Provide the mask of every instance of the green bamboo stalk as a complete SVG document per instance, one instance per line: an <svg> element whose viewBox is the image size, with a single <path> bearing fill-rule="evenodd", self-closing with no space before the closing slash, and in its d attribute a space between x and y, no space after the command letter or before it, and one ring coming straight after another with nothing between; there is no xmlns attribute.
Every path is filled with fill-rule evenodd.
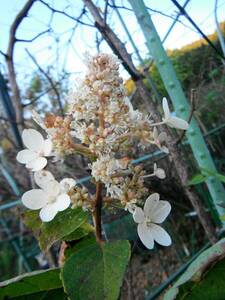
<svg viewBox="0 0 225 300"><path fill-rule="evenodd" d="M190 113L190 106L186 98L179 81L177 78L175 71L164 49L160 39L149 14L143 1L143 0L136 1L134 0L129 0L139 24L145 37L147 47L156 64L157 67L165 86L174 106L177 116L187 120ZM214 173L218 173L213 160L205 142L199 127L194 117L193 116L187 135L188 142L189 142L198 165L200 169L204 169L209 170ZM209 177L206 182L208 188L215 208L219 216L225 215L225 211L223 207L216 205L224 201L225 195L225 191L220 181L213 177ZM225 226L225 222L223 222L223 226Z"/></svg>

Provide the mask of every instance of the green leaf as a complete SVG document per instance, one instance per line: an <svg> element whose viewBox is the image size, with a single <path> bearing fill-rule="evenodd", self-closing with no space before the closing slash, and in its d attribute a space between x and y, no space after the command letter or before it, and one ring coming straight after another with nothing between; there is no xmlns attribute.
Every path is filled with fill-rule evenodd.
<svg viewBox="0 0 225 300"><path fill-rule="evenodd" d="M72 255L76 252L83 248L90 246L92 244L96 244L96 239L95 235L91 234L90 234L86 236L81 240L79 240L79 241L72 244L73 245L69 244L68 246L65 250L65 256L66 260Z"/></svg>
<svg viewBox="0 0 225 300"><path fill-rule="evenodd" d="M62 283L59 276L61 271L58 269L50 269L48 270L35 271L33 272L24 274L15 278L5 281L0 283L0 299L13 299L17 297L34 294L36 293L49 291L51 290L58 289L62 287Z"/></svg>
<svg viewBox="0 0 225 300"><path fill-rule="evenodd" d="M86 236L90 233L94 232L95 231L93 226L88 223L83 223L81 226L68 235L64 236L63 239L63 240L67 241L71 241L78 240Z"/></svg>
<svg viewBox="0 0 225 300"><path fill-rule="evenodd" d="M83 211L81 208L73 209L68 208L67 210L58 213L54 219L50 222L42 223L38 217L39 213L38 211L30 211L24 215L24 220L25 224L31 229L39 233L38 237L40 246L42 250L47 250L55 242L70 234L79 228L83 223L87 221L88 213Z"/></svg>
<svg viewBox="0 0 225 300"><path fill-rule="evenodd" d="M188 268L171 289L168 290L164 296L163 300L203 300L201 299L210 300L220 300L224 299L225 281L225 239L222 239L217 243L199 255L199 256Z"/></svg>
<svg viewBox="0 0 225 300"><path fill-rule="evenodd" d="M114 242L104 243L100 245L95 243L83 248L71 255L65 263L61 274L64 287L71 300L114 300L118 299L120 288L122 284L123 276L130 257L130 245L128 241L118 241Z"/></svg>
<svg viewBox="0 0 225 300"><path fill-rule="evenodd" d="M61 239L75 230L80 226L87 220L88 214L88 213L83 211L80 207L76 209L68 209L62 212L59 212L53 220L54 221L43 223L41 227L41 232L39 237L39 241L41 249L43 250L47 250L54 242L59 240Z"/></svg>
<svg viewBox="0 0 225 300"><path fill-rule="evenodd" d="M197 174L194 176L189 180L187 185L189 186L194 185L195 185L205 182L207 178L208 177L202 174Z"/></svg>
<svg viewBox="0 0 225 300"><path fill-rule="evenodd" d="M223 221L225 221L225 214L221 216L220 215L220 219Z"/></svg>
<svg viewBox="0 0 225 300"><path fill-rule="evenodd" d="M30 229L35 232L40 230L42 224L41 220L39 216L39 211L35 210L28 210L24 212L23 217L23 221L26 226Z"/></svg>
<svg viewBox="0 0 225 300"><path fill-rule="evenodd" d="M13 297L13 300L47 300L51 299L56 300L67 300L68 298L66 294L64 292L63 288L59 288L61 289L57 289L46 291L40 292L32 294L20 296L18 297ZM11 298L6 298L9 299Z"/></svg>
<svg viewBox="0 0 225 300"><path fill-rule="evenodd" d="M215 176L217 179L224 183L225 183L225 176L221 174L217 173L216 172Z"/></svg>

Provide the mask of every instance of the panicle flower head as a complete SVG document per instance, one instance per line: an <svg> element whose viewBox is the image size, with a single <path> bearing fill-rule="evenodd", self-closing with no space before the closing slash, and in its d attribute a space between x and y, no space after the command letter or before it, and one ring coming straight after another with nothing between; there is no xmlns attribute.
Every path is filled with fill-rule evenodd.
<svg viewBox="0 0 225 300"><path fill-rule="evenodd" d="M86 60L87 66L87 73L84 80L80 81L71 95L70 103L68 112L74 117L71 126L73 131L73 135L79 138L81 142L86 144L91 150L99 155L105 154L117 150L127 151L134 141L138 140L142 143L149 143L154 142L151 127L148 118L138 110L134 110L126 95L122 79L119 75L119 61L113 55L103 54L99 54L93 57L88 56Z"/></svg>
<svg viewBox="0 0 225 300"><path fill-rule="evenodd" d="M160 200L159 194L154 193L147 198L143 210L140 206L148 191L144 184L144 180L153 176L164 179L166 175L163 169L154 164L153 173L146 176L142 165L133 166L131 147L136 146L144 148L154 145L168 154L167 141L167 136L165 132L158 132L157 126L165 124L173 128L187 130L189 126L187 122L171 114L167 101L163 99L163 106L164 116L161 122L155 123L151 119L151 111L147 114L134 109L126 94L122 79L119 74L119 61L115 56L101 53L93 56L87 55L85 60L87 67L87 73L83 80L77 80L74 90L70 93L68 110L65 117L48 114L43 120L37 113L33 114L34 119L47 133L48 139L44 140L41 134L35 130L31 129L23 132L23 141L27 149L20 151L16 159L34 171L38 171L44 168L47 163L46 157L53 154L57 157L78 153L85 155L92 160L89 166L95 183L101 182L106 186L106 198L110 198L110 201L119 201L123 208L133 214L134 221L138 223L138 233L142 241L147 248L152 249L155 241L162 245L167 246L171 243L170 237L166 231L158 225L164 221L171 209L169 202ZM22 197L22 201L29 209L40 209L40 218L45 222L51 221L59 211L67 209L71 203L72 208L81 207L92 212L96 209L95 196L90 195L85 187L78 186L72 178L66 178L58 182L49 171L42 171L34 174L35 182L41 188L28 191Z"/></svg>

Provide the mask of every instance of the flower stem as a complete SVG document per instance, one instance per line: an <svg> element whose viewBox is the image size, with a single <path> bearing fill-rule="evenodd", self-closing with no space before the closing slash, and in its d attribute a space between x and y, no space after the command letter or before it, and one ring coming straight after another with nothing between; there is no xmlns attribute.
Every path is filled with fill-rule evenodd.
<svg viewBox="0 0 225 300"><path fill-rule="evenodd" d="M78 144L73 144L73 148L75 151L76 152L82 155L89 157L91 159L96 159L96 155L92 152L90 150L88 147Z"/></svg>
<svg viewBox="0 0 225 300"><path fill-rule="evenodd" d="M149 124L152 128L152 126L157 126L165 124L165 121L162 121L160 122Z"/></svg>
<svg viewBox="0 0 225 300"><path fill-rule="evenodd" d="M98 243L102 242L102 232L101 221L101 217L102 199L102 184L99 182L97 182L96 187L96 192L95 205L95 209L93 215L94 222L95 228L96 240Z"/></svg>

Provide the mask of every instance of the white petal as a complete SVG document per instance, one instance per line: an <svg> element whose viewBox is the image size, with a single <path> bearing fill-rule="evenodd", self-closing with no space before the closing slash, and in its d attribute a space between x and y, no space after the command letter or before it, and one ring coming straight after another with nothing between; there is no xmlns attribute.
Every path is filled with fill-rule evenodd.
<svg viewBox="0 0 225 300"><path fill-rule="evenodd" d="M67 193L72 187L76 185L76 181L74 179L70 178L64 178L64 179L60 181L60 187L61 191Z"/></svg>
<svg viewBox="0 0 225 300"><path fill-rule="evenodd" d="M150 218L151 222L156 223L162 223L166 218L169 214L171 210L171 206L169 202L168 201L160 200L154 210L150 214Z"/></svg>
<svg viewBox="0 0 225 300"><path fill-rule="evenodd" d="M70 204L71 203L70 198L67 194L62 194L58 196L56 201L54 205L55 205L55 206L58 211L62 211L68 208Z"/></svg>
<svg viewBox="0 0 225 300"><path fill-rule="evenodd" d="M55 180L55 179L52 173L48 171L44 170L40 170L42 171L38 171L34 173L34 179L37 185L43 189L46 189L47 185L48 187L49 182L51 182Z"/></svg>
<svg viewBox="0 0 225 300"><path fill-rule="evenodd" d="M47 164L47 159L43 157L39 157L35 159L31 161L29 161L26 165L26 166L28 169L32 169L33 172L34 170L34 172L42 170Z"/></svg>
<svg viewBox="0 0 225 300"><path fill-rule="evenodd" d="M23 194L22 199L21 199L23 204L28 208L34 210L39 209L43 207L47 204L47 199L46 195L43 190L39 189L33 189L29 191L28 191Z"/></svg>
<svg viewBox="0 0 225 300"><path fill-rule="evenodd" d="M133 218L136 223L143 223L145 218L144 217L144 213L142 209L143 208L137 207L136 207L134 212L133 214Z"/></svg>
<svg viewBox="0 0 225 300"><path fill-rule="evenodd" d="M52 220L53 220L57 213L58 212L55 206L53 205L55 204L49 204L47 205L41 209L40 214L39 212L40 217L43 222L48 222Z"/></svg>
<svg viewBox="0 0 225 300"><path fill-rule="evenodd" d="M126 205L124 209L128 211L132 214L133 214L136 208L136 205L133 203L130 203L126 204Z"/></svg>
<svg viewBox="0 0 225 300"><path fill-rule="evenodd" d="M155 173L155 177L156 176L160 179L164 179L166 176L165 171L161 168L157 168L154 173Z"/></svg>
<svg viewBox="0 0 225 300"><path fill-rule="evenodd" d="M149 249L153 249L154 245L154 241L153 236L151 232L147 226L146 223L140 223L142 224L138 224L137 230L138 232L138 236L139 234L140 239L145 246L146 247Z"/></svg>
<svg viewBox="0 0 225 300"><path fill-rule="evenodd" d="M24 129L22 135L22 139L25 146L29 149L35 151L40 151L43 149L44 141L43 137L42 136L37 130L31 129Z"/></svg>
<svg viewBox="0 0 225 300"><path fill-rule="evenodd" d="M173 128L182 129L182 130L186 130L188 129L189 125L186 121L180 118L176 117L170 117L166 122L167 125Z"/></svg>
<svg viewBox="0 0 225 300"><path fill-rule="evenodd" d="M44 156L49 156L51 155L52 147L52 141L50 139L46 139L45 141L44 139L44 144L43 148Z"/></svg>
<svg viewBox="0 0 225 300"><path fill-rule="evenodd" d="M152 194L147 198L145 203L144 206L144 213L146 217L150 217L151 220L152 211L153 212L154 212L156 207L157 207L160 197L158 193L153 193L155 194Z"/></svg>
<svg viewBox="0 0 225 300"><path fill-rule="evenodd" d="M27 149L21 151L19 151L16 157L17 161L21 163L25 164L34 159L38 157L38 154L35 152L31 150Z"/></svg>
<svg viewBox="0 0 225 300"><path fill-rule="evenodd" d="M167 246L171 245L172 242L170 237L168 233L160 226L155 224L151 224L149 228L149 230L153 236L154 240L159 244L163 246Z"/></svg>
<svg viewBox="0 0 225 300"><path fill-rule="evenodd" d="M53 181L49 181L47 186L46 184L44 189L48 196L49 197L57 197L59 195L60 191L60 185L58 181L54 180Z"/></svg>
<svg viewBox="0 0 225 300"><path fill-rule="evenodd" d="M165 119L166 119L170 117L170 112L167 99L164 97L162 101L162 103Z"/></svg>

